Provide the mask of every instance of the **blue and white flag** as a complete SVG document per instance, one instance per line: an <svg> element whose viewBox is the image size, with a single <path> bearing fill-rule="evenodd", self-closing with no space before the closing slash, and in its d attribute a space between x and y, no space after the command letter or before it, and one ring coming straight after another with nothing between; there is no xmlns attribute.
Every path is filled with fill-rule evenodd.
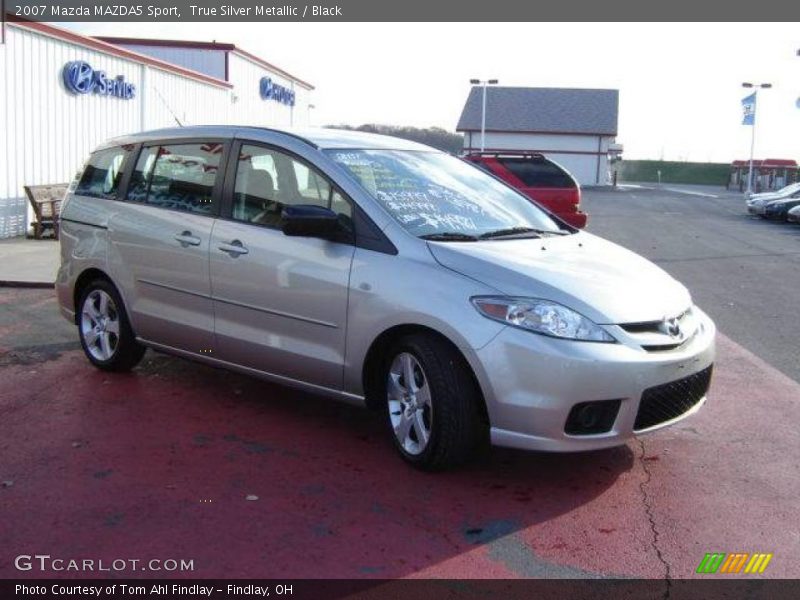
<svg viewBox="0 0 800 600"><path fill-rule="evenodd" d="M746 97L741 100L743 112L743 120L741 124L753 126L755 122L756 104L756 92Z"/></svg>

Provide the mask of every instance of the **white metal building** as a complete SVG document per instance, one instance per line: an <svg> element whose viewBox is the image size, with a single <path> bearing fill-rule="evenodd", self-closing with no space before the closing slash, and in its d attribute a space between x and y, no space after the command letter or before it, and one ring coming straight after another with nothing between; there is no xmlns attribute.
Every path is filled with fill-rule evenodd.
<svg viewBox="0 0 800 600"><path fill-rule="evenodd" d="M618 90L601 89L530 88L489 86L486 91L485 151L498 153L516 151L539 152L554 160L569 170L581 185L604 185L608 183L609 171L609 154L619 152L619 146L615 144L618 116ZM456 130L464 133L464 152L476 152L481 150L482 88L475 86L470 92Z"/></svg>
<svg viewBox="0 0 800 600"><path fill-rule="evenodd" d="M229 44L217 44L120 40L119 44L80 35L44 22L6 23L5 41L0 50L0 238L24 235L33 216L22 186L64 183L70 181L95 146L111 137L139 131L180 124L240 124L281 127L308 125L311 85L257 57Z"/></svg>

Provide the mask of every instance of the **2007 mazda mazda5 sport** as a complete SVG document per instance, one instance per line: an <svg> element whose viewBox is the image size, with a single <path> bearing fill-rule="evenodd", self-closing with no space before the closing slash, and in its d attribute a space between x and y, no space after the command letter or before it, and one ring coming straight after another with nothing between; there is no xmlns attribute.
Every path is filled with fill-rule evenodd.
<svg viewBox="0 0 800 600"><path fill-rule="evenodd" d="M297 133L246 127L191 127L149 132L112 140L96 150L72 185L62 208L60 269L56 286L62 314L77 325L85 354L96 367L117 372L134 367L148 347L385 410L389 433L403 459L417 466L435 470L460 462L486 438L499 445L546 451L592 450L621 444L634 435L666 426L697 411L705 400L713 365L715 327L681 284L642 257L563 222L479 168L429 147L389 137L328 130Z"/></svg>

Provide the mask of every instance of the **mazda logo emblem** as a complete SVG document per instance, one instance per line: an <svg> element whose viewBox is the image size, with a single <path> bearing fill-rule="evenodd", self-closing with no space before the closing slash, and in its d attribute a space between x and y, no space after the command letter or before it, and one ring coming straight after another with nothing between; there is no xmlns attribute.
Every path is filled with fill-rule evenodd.
<svg viewBox="0 0 800 600"><path fill-rule="evenodd" d="M67 88L74 93L79 94L87 94L93 91L95 86L95 76L94 71L90 65L83 61L72 61L65 65L63 73L64 82Z"/></svg>
<svg viewBox="0 0 800 600"><path fill-rule="evenodd" d="M677 318L673 318L664 321L664 327L667 334L674 338L677 338L681 336L681 330L679 321Z"/></svg>

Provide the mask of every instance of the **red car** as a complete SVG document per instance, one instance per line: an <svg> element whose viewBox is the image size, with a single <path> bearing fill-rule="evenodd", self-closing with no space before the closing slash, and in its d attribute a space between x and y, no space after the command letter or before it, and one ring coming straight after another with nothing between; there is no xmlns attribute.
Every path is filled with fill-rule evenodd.
<svg viewBox="0 0 800 600"><path fill-rule="evenodd" d="M520 191L532 200L574 227L585 228L587 221L587 215L579 210L581 193L579 185L568 171L556 163L537 153L505 153L487 152L479 153L473 152L463 158L476 164Z"/></svg>

